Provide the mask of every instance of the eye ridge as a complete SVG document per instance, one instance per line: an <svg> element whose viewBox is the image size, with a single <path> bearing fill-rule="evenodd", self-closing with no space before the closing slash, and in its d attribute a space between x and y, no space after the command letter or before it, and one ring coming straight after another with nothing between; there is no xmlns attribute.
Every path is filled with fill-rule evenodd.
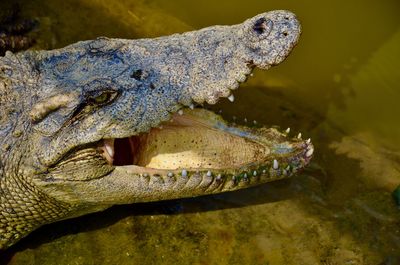
<svg viewBox="0 0 400 265"><path fill-rule="evenodd" d="M104 90L100 92L95 91L91 93L85 95L85 100L80 103L75 109L70 118L64 123L62 127L66 127L78 120L82 119L89 113L91 113L102 106L106 105L112 102L119 94L119 92L114 90Z"/></svg>

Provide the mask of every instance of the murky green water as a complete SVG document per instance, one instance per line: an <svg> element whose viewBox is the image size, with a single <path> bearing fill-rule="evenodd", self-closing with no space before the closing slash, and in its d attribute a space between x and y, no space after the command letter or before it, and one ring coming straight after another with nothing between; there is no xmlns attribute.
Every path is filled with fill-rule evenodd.
<svg viewBox="0 0 400 265"><path fill-rule="evenodd" d="M108 0L71 0L65 1L33 0L22 2L22 12L25 17L38 17L41 23L36 48L53 48L102 35L127 38L150 37L200 28L208 25L238 23L258 13L274 9L288 9L296 13L302 21L304 32L299 45L285 63L269 71L257 71L247 84L235 94L237 99L233 105L225 101L218 105L227 119L233 115L271 125L279 125L312 138L316 149L315 157L311 166L297 177L246 190L213 196L165 202L115 207L107 211L46 226L34 232L0 257L1 264L254 264L400 264L400 210L391 194L400 183L400 125L399 121L400 79L400 4L398 0L370 1L362 0L344 1L212 1Z"/></svg>

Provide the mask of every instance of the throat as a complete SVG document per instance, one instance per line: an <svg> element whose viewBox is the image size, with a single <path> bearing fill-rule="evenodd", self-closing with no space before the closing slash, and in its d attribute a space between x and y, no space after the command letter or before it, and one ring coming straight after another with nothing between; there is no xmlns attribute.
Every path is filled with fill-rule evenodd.
<svg viewBox="0 0 400 265"><path fill-rule="evenodd" d="M115 152L113 161L113 165L117 166L132 165L137 165L138 161L138 156L137 154L140 148L141 143L140 139L146 137L144 136L131 136L133 137L115 139L114 144L114 148Z"/></svg>

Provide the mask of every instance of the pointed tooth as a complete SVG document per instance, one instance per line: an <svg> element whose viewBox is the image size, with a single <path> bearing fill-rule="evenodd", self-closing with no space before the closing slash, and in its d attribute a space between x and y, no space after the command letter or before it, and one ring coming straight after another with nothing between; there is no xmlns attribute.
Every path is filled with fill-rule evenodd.
<svg viewBox="0 0 400 265"><path fill-rule="evenodd" d="M106 151L112 160L114 157L115 152L114 145L114 140L112 139L105 139L104 142L104 146Z"/></svg>
<svg viewBox="0 0 400 265"><path fill-rule="evenodd" d="M183 177L187 177L188 173L186 169L183 169L181 173L181 174Z"/></svg>
<svg viewBox="0 0 400 265"><path fill-rule="evenodd" d="M206 173L207 177L211 177L212 176L212 172L210 171L209 171Z"/></svg>
<svg viewBox="0 0 400 265"><path fill-rule="evenodd" d="M253 176L257 176L257 171L253 171Z"/></svg>
<svg viewBox="0 0 400 265"><path fill-rule="evenodd" d="M257 121L255 120L253 120L253 124L256 125L257 125Z"/></svg>
<svg viewBox="0 0 400 265"><path fill-rule="evenodd" d="M192 104L194 103L190 104L189 108L193 110L194 108L194 104Z"/></svg>
<svg viewBox="0 0 400 265"><path fill-rule="evenodd" d="M308 138L306 141L307 144L310 144L311 142L311 138Z"/></svg>
<svg viewBox="0 0 400 265"><path fill-rule="evenodd" d="M228 99L230 102L234 102L234 98L235 99L233 94L231 94L228 98Z"/></svg>
<svg viewBox="0 0 400 265"><path fill-rule="evenodd" d="M314 147L313 149L312 147L308 149L306 153L307 158L308 157L312 156L312 155L314 151Z"/></svg>
<svg viewBox="0 0 400 265"><path fill-rule="evenodd" d="M178 112L179 115L183 115L183 110L181 108Z"/></svg>
<svg viewBox="0 0 400 265"><path fill-rule="evenodd" d="M114 151L112 147L108 145L105 146L105 147L107 151L107 152L110 156L112 159L114 155Z"/></svg>
<svg viewBox="0 0 400 265"><path fill-rule="evenodd" d="M174 176L173 175L173 173L172 172L168 172L167 176L170 177Z"/></svg>
<svg viewBox="0 0 400 265"><path fill-rule="evenodd" d="M248 119L247 121L247 118L244 118L244 122L247 123Z"/></svg>
<svg viewBox="0 0 400 265"><path fill-rule="evenodd" d="M274 170L278 169L279 165L278 161L275 159L273 161L273 169L276 169Z"/></svg>
<svg viewBox="0 0 400 265"><path fill-rule="evenodd" d="M297 136L297 139L301 139L302 138L302 134L300 132Z"/></svg>
<svg viewBox="0 0 400 265"><path fill-rule="evenodd" d="M290 169L290 165L289 165L284 169L287 171L291 170Z"/></svg>
<svg viewBox="0 0 400 265"><path fill-rule="evenodd" d="M289 126L285 131L287 134L290 133L290 129L291 130Z"/></svg>
<svg viewBox="0 0 400 265"><path fill-rule="evenodd" d="M218 181L222 179L222 175L220 174L218 174L216 178L217 181L218 179Z"/></svg>
<svg viewBox="0 0 400 265"><path fill-rule="evenodd" d="M266 172L265 168L263 171L262 169L262 173L265 174Z"/></svg>

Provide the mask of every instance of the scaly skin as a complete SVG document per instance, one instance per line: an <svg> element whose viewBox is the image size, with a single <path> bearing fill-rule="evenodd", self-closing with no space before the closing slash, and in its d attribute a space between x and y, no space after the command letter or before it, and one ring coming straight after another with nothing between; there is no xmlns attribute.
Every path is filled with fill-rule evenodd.
<svg viewBox="0 0 400 265"><path fill-rule="evenodd" d="M274 11L259 15L235 26L216 26L196 31L153 39L130 40L101 38L77 43L58 50L13 54L9 52L0 59L0 214L0 248L8 247L41 225L105 209L112 205L187 197L234 190L290 176L308 163L312 156L313 148L311 142L295 138L289 139L285 133L263 127L251 128L229 124L213 113L197 108L193 109L193 104L216 103L221 96L234 100L230 90L237 88L255 66L266 69L283 61L298 41L301 27L294 15L287 11Z"/></svg>

